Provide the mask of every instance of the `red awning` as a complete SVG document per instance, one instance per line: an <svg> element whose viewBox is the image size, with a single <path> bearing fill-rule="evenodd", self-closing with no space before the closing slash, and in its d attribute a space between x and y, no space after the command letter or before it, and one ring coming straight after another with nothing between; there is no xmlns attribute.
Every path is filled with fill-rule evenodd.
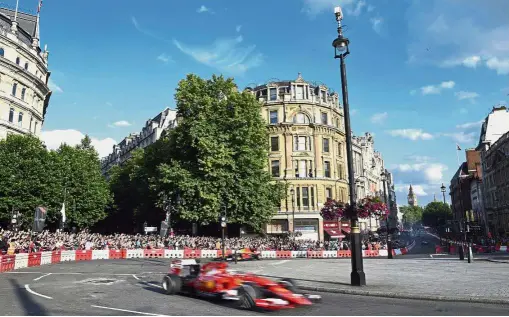
<svg viewBox="0 0 509 317"><path fill-rule="evenodd" d="M324 231L332 238L345 238L345 235L341 234L341 233L338 229L328 228L324 228Z"/></svg>
<svg viewBox="0 0 509 317"><path fill-rule="evenodd" d="M350 234L351 230L351 228L349 227L342 227L342 229L341 227L342 231L348 234Z"/></svg>

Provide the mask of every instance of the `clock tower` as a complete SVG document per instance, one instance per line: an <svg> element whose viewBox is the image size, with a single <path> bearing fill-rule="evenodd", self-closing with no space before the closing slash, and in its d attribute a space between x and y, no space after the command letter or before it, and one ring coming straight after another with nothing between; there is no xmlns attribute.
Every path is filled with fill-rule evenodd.
<svg viewBox="0 0 509 317"><path fill-rule="evenodd" d="M409 188L408 199L408 204L411 206L417 206L417 198L414 192L413 191L412 185L411 184Z"/></svg>

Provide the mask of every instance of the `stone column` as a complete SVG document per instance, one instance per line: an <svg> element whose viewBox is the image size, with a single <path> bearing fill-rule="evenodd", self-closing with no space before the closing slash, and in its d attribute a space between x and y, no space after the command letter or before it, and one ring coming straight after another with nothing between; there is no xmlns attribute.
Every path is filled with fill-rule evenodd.
<svg viewBox="0 0 509 317"><path fill-rule="evenodd" d="M322 136L316 133L317 132L315 129L314 134L314 151L315 161L316 173L315 177L323 177L323 161L321 153L322 153L322 149L321 138Z"/></svg>
<svg viewBox="0 0 509 317"><path fill-rule="evenodd" d="M285 143L285 155L286 153L285 160L285 172L287 177L295 177L295 172L294 172L292 156L293 150L292 143L293 145L293 136L290 132L286 132L282 135L284 135Z"/></svg>

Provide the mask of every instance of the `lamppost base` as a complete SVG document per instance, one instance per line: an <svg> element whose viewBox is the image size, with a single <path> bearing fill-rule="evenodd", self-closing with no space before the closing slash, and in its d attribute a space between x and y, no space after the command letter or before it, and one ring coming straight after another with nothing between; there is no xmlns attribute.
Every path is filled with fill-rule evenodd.
<svg viewBox="0 0 509 317"><path fill-rule="evenodd" d="M364 286L366 285L366 281L365 272L363 271L352 271L351 274L351 285L354 286Z"/></svg>

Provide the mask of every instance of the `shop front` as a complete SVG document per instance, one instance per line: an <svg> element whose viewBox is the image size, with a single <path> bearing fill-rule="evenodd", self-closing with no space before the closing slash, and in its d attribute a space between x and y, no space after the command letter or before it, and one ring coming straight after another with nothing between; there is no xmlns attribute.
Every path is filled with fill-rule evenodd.
<svg viewBox="0 0 509 317"><path fill-rule="evenodd" d="M340 222L338 221L328 221L324 220L323 223L323 232L324 230L326 240L338 240L340 241L345 238L345 236L341 230L340 227Z"/></svg>

